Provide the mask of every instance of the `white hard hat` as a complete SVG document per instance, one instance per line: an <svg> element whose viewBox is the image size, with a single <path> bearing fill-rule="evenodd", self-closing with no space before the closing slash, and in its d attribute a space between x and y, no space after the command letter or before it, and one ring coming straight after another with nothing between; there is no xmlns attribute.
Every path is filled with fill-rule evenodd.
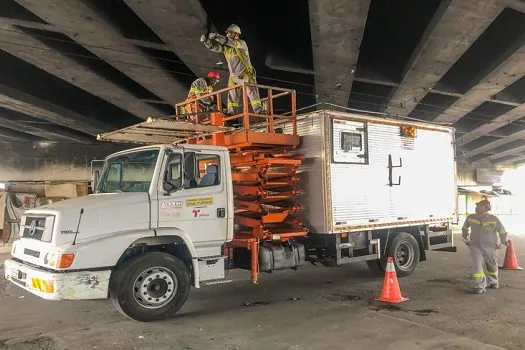
<svg viewBox="0 0 525 350"><path fill-rule="evenodd" d="M234 24L231 24L226 30L226 32L231 32L236 33L240 35L241 34L241 30L240 27Z"/></svg>

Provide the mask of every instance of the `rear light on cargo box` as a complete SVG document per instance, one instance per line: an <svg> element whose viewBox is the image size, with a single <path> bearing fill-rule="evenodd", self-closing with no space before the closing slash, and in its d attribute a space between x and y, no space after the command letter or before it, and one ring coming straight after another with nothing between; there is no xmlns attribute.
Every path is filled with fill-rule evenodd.
<svg viewBox="0 0 525 350"><path fill-rule="evenodd" d="M417 134L417 131L415 127L411 126L401 126L400 128L400 132L401 136L406 137L415 138Z"/></svg>

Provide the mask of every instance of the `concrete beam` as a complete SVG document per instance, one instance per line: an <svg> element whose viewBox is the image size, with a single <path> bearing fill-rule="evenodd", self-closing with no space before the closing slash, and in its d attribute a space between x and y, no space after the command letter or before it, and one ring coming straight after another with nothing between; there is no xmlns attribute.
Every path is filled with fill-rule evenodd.
<svg viewBox="0 0 525 350"><path fill-rule="evenodd" d="M94 54L125 74L147 89L166 101L179 101L187 96L187 88L177 81L151 58L146 55L138 48L123 39L115 29L95 11L89 7L89 2L79 1L50 0L45 2L38 0L15 0L21 5L52 25L56 31L59 31L76 41Z"/></svg>
<svg viewBox="0 0 525 350"><path fill-rule="evenodd" d="M525 163L525 155L523 156L519 156L511 160L510 162L514 164L518 164Z"/></svg>
<svg viewBox="0 0 525 350"><path fill-rule="evenodd" d="M311 34L313 49L313 57L315 73L315 90L318 97L318 102L329 102L347 107L357 64L359 49L364 31L370 0L341 1L337 0L309 0L311 27ZM337 84L341 84L340 88L336 88Z"/></svg>
<svg viewBox="0 0 525 350"><path fill-rule="evenodd" d="M391 86L391 87L400 88L401 84L396 83L379 79L374 79L359 77L355 77L354 81L378 85ZM463 98L464 95L459 93L445 91L434 89L432 89L432 93L437 94L452 96L459 98ZM496 103L505 104L518 107L522 105L520 103L501 100L495 99L491 99L491 101Z"/></svg>
<svg viewBox="0 0 525 350"><path fill-rule="evenodd" d="M51 25L43 23L39 23L4 17L0 19L0 21L5 24L13 26L16 25L34 29L53 31L57 31L55 27ZM134 45L161 50L170 50L166 45L158 43L150 42L135 39L123 38L121 39L131 45Z"/></svg>
<svg viewBox="0 0 525 350"><path fill-rule="evenodd" d="M450 1L443 1L431 22L423 38L427 37L420 50L403 80L401 86L394 94L385 112L406 116L413 110L418 103L436 84L487 28L503 9L497 0L452 0Z"/></svg>
<svg viewBox="0 0 525 350"><path fill-rule="evenodd" d="M147 104L142 102L137 98L117 85L89 70L66 55L63 55L47 46L31 36L8 24L4 24L2 19L0 19L0 30L8 30L2 32L2 40L0 43L0 48L25 61L61 79L109 102L125 110L138 117L145 119L150 116L159 115L160 111Z"/></svg>
<svg viewBox="0 0 525 350"><path fill-rule="evenodd" d="M88 144L95 142L95 138L87 135L76 133L69 129L55 125L44 123L25 114L0 107L0 126L6 128L10 129L53 141L70 141Z"/></svg>
<svg viewBox="0 0 525 350"><path fill-rule="evenodd" d="M0 126L0 138L4 140L21 141L34 141L39 139L39 138L17 131L6 128Z"/></svg>
<svg viewBox="0 0 525 350"><path fill-rule="evenodd" d="M503 161L497 161L497 160L492 163L496 164L511 164L522 161L525 161L525 155L517 155L517 156L511 159Z"/></svg>
<svg viewBox="0 0 525 350"><path fill-rule="evenodd" d="M487 157L487 159L491 160L503 157L509 155L516 155L518 156L522 154L525 154L525 146L520 146L509 150L497 153Z"/></svg>
<svg viewBox="0 0 525 350"><path fill-rule="evenodd" d="M124 0L127 5L140 17L195 74L199 76L204 76L216 63L220 55L211 52L205 48L199 40L201 34L205 33L206 29L206 14L198 0L155 0L155 6L151 6L150 2L142 0Z"/></svg>
<svg viewBox="0 0 525 350"><path fill-rule="evenodd" d="M480 153L485 153L489 152L493 149L504 145L512 141L523 139L525 139L525 129L520 131L512 134L503 138L487 144L483 146L477 148L469 152L466 152L465 155L468 159L469 158L476 155Z"/></svg>
<svg viewBox="0 0 525 350"><path fill-rule="evenodd" d="M462 145L466 144L482 136L486 135L499 128L508 124L525 116L525 104L513 109L502 115L496 118L489 123L483 125L469 132L462 136L457 139L457 144Z"/></svg>
<svg viewBox="0 0 525 350"><path fill-rule="evenodd" d="M468 91L463 97L459 99L444 112L433 121L441 123L454 123L466 115L469 111L473 110L487 100L491 100L491 97L502 91L506 87L522 77L525 73L525 46L523 46L503 62L503 63L493 70L477 84Z"/></svg>
<svg viewBox="0 0 525 350"><path fill-rule="evenodd" d="M9 109L27 114L35 118L51 123L56 124L91 135L96 135L99 133L112 130L114 127L61 107L40 99L28 94L0 84L0 105Z"/></svg>

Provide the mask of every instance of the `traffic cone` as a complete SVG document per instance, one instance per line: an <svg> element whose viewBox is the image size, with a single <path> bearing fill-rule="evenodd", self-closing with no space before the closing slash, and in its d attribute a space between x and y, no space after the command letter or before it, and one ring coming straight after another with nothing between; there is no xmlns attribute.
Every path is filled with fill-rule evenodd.
<svg viewBox="0 0 525 350"><path fill-rule="evenodd" d="M395 268L392 257L388 257L387 262L383 285L381 295L374 300L390 303L399 303L404 302L410 300L402 296L398 282L397 276Z"/></svg>
<svg viewBox="0 0 525 350"><path fill-rule="evenodd" d="M505 256L504 263L502 267L500 268L507 270L523 270L521 267L520 268L518 262L513 246L512 242L509 238Z"/></svg>

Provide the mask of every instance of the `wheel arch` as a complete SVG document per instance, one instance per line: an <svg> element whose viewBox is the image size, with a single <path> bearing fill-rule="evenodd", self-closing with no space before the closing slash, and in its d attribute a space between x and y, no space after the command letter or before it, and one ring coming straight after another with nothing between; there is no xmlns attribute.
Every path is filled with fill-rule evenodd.
<svg viewBox="0 0 525 350"><path fill-rule="evenodd" d="M377 232L376 237L380 239L381 245L381 253L383 254L390 240L397 235L404 232L409 234L413 236L416 240L418 244L420 256L419 261L421 262L427 260L426 253L424 246L423 238L424 234L422 234L421 229L424 233L424 227L418 226L409 226L405 227L401 227L389 229L383 229Z"/></svg>
<svg viewBox="0 0 525 350"><path fill-rule="evenodd" d="M190 272L193 286L199 289L199 272L195 249L193 243L186 233L177 229L162 229L158 230L154 230L155 234L139 238L133 241L123 252L115 265L115 269L119 267L124 262L150 252L162 252L167 253L176 257L184 263L188 268Z"/></svg>

